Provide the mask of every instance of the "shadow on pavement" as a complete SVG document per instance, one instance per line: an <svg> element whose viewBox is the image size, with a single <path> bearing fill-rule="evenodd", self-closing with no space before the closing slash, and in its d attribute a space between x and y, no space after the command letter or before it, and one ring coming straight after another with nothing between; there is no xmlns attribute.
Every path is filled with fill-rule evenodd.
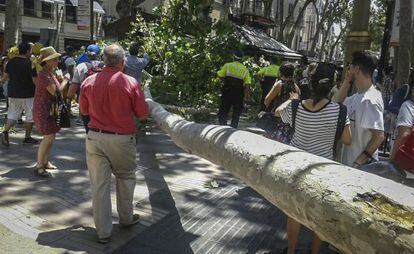
<svg viewBox="0 0 414 254"><path fill-rule="evenodd" d="M179 212L178 211L175 202L168 185L162 173L160 173L159 163L154 152L140 152L139 157L140 165L146 169L142 172L149 192L149 201L152 211L157 210L162 210L167 212L167 215L159 221L143 232L129 241L126 245L117 249L114 253L124 254L131 253L174 253L189 254L193 253L190 244L197 236L187 232L183 229ZM164 236L162 231L166 230L165 224L174 229L174 236L180 236L172 241ZM137 208L141 205L137 204Z"/></svg>

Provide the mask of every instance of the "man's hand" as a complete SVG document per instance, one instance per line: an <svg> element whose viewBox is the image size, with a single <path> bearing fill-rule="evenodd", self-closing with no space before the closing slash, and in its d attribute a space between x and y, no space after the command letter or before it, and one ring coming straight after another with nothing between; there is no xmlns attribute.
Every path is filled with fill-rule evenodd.
<svg viewBox="0 0 414 254"><path fill-rule="evenodd" d="M354 167L359 168L359 166L363 165L372 159L372 155L378 150L384 139L384 132L380 130L369 129L372 135L372 137L370 141L365 149L363 153L360 154L357 158L354 163Z"/></svg>
<svg viewBox="0 0 414 254"><path fill-rule="evenodd" d="M354 69L349 66L348 67L346 71L345 76L344 83L350 83L354 80L355 76Z"/></svg>
<svg viewBox="0 0 414 254"><path fill-rule="evenodd" d="M345 74L345 78L341 86L336 99L337 99L336 102L344 102L348 94L348 92L351 86L351 82L354 80L355 76L354 71L352 67L348 67L346 72Z"/></svg>

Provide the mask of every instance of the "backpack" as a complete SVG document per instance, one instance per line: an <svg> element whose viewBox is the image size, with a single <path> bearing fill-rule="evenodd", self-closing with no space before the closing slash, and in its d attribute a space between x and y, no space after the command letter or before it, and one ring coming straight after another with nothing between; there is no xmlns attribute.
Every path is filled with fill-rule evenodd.
<svg viewBox="0 0 414 254"><path fill-rule="evenodd" d="M90 63L88 65L87 63L88 69L88 70L85 75L85 79L90 76L94 75L94 74L102 72L104 66L103 63L98 64L100 65L94 66Z"/></svg>
<svg viewBox="0 0 414 254"><path fill-rule="evenodd" d="M64 55L60 57L58 65L58 67L64 74L67 70L67 67L65 63L65 61L71 56L65 55Z"/></svg>
<svg viewBox="0 0 414 254"><path fill-rule="evenodd" d="M335 158L337 154L337 146L338 142L341 138L344 130L347 116L347 107L341 103L338 103L340 107L339 112L337 126L334 143L333 150L333 154Z"/></svg>
<svg viewBox="0 0 414 254"><path fill-rule="evenodd" d="M413 173L414 173L414 128L413 128L405 143L399 147L395 155L394 164L401 170L407 171Z"/></svg>

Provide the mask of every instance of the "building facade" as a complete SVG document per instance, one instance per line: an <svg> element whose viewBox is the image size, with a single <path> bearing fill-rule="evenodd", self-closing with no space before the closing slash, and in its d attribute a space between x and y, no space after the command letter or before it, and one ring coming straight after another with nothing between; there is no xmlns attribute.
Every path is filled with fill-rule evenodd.
<svg viewBox="0 0 414 254"><path fill-rule="evenodd" d="M78 0L22 0L20 32L18 41L41 42L46 45L52 45L59 51L63 51L67 45L70 45L79 48L90 43L90 27L78 26ZM111 0L94 1L94 40L98 40L104 36L102 26L102 21L106 12L101 5L106 2L114 2ZM11 45L3 45L4 35L6 0L0 0L0 46L1 50Z"/></svg>
<svg viewBox="0 0 414 254"><path fill-rule="evenodd" d="M236 1L231 1L228 7L230 15L234 17L242 17L246 24L250 25L263 30L269 34L272 38L280 38L279 34L282 26L285 25L284 34L285 39L291 31L293 32L288 46L294 50L306 53L315 37L315 33L318 20L318 15L323 7L323 0L317 0L315 4L308 5L304 11L300 11L304 7L305 0L299 0L295 6L296 0L238 0ZM317 50L319 50L321 45L319 36L316 38ZM295 28L295 24L298 20L298 24ZM318 7L318 11L314 9Z"/></svg>

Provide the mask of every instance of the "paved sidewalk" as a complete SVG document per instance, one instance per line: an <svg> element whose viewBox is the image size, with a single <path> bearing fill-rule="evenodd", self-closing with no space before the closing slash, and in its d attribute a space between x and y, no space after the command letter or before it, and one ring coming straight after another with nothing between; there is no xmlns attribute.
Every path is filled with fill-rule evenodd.
<svg viewBox="0 0 414 254"><path fill-rule="evenodd" d="M137 185L134 196L137 211L143 217L139 224L129 229L119 229L115 204L114 185L112 190L114 231L111 243L106 245L97 244L93 224L89 180L85 162L84 139L83 129L74 125L71 129L62 131L58 135L52 151L52 160L60 169L52 170L53 178L45 180L37 177L32 173L38 146L22 145L24 131L21 126L16 127L17 133L11 135L11 148L0 147L0 252L17 253L170 253L281 253L277 250L286 246L285 217L282 212L271 205L252 190L217 166L203 159L183 152L166 135L155 129L139 140L137 159L139 165L137 171ZM204 186L214 180L220 184L218 188L209 189ZM301 246L309 246L309 231L301 241ZM3 121L4 104L0 103L0 117Z"/></svg>

